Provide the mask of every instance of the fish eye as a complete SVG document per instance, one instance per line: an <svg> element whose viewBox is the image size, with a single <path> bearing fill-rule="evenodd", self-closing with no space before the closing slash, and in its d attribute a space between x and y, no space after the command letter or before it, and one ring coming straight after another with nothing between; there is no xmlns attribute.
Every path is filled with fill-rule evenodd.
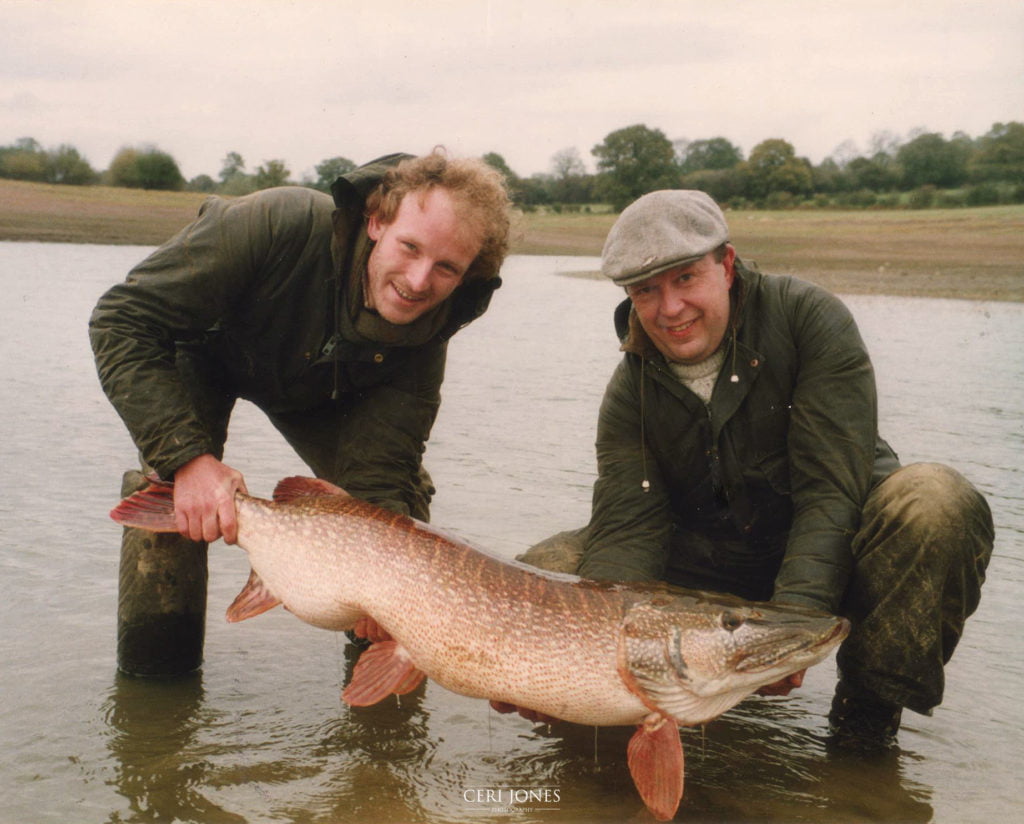
<svg viewBox="0 0 1024 824"><path fill-rule="evenodd" d="M729 632L733 632L741 627L745 623L745 619L741 614L733 612L725 612L721 618L721 627Z"/></svg>

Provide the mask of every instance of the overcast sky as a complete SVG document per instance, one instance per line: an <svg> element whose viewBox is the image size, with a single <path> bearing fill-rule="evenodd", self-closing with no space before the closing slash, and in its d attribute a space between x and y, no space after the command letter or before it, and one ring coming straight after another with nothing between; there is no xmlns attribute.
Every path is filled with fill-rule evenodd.
<svg viewBox="0 0 1024 824"><path fill-rule="evenodd" d="M123 145L155 144L175 157L187 178L203 173L216 177L228 151L242 154L249 172L268 159L282 158L298 180L323 159L340 155L361 163L392 150L421 153L440 143L456 154L500 153L519 175L549 171L553 154L574 146L592 171L591 149L613 130L639 123L662 130L672 140L726 136L746 154L763 139L782 137L817 164L846 140L865 152L875 134L889 132L903 140L914 129L981 136L997 121L1024 120L1024 3L1019 0L581 0L228 0L0 0L0 146L31 136L48 148L70 142L100 171Z"/></svg>

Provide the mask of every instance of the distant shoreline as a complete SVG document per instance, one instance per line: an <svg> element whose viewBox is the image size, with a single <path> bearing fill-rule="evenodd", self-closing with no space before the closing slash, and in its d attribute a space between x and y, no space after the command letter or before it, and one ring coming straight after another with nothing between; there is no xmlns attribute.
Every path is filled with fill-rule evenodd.
<svg viewBox="0 0 1024 824"><path fill-rule="evenodd" d="M756 262L764 272L795 275L844 294L878 294L1024 302L1024 209L1024 205L964 209L831 211L827 210L735 211L727 213L733 240L742 259ZM156 246L193 219L206 194L186 192L162 192L95 186L63 186L0 180L0 240ZM598 256L614 215L603 214L535 212L522 215L514 238L512 254Z"/></svg>

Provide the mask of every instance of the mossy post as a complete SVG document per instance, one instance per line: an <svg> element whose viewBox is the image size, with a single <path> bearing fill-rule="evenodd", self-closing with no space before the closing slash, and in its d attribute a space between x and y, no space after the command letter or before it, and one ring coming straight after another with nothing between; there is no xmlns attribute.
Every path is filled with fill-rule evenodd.
<svg viewBox="0 0 1024 824"><path fill-rule="evenodd" d="M124 528L120 559L117 634L118 669L129 675L159 677L181 675L200 669L203 655L207 590L207 543L191 541L175 533L156 533L134 528ZM148 481L139 470L124 473L121 495L126 497L146 486Z"/></svg>

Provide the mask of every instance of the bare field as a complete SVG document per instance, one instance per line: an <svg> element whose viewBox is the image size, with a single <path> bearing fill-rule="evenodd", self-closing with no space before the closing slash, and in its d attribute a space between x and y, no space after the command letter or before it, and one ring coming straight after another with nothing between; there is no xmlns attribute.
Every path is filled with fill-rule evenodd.
<svg viewBox="0 0 1024 824"><path fill-rule="evenodd" d="M733 211L727 213L733 241L741 257L766 272L796 276L846 294L880 294L1013 301L1024 301L1024 205L967 209L908 211ZM516 250L525 253L599 255L604 236L614 220L614 215L546 215L525 215L523 235ZM577 271L581 277L595 274Z"/></svg>
<svg viewBox="0 0 1024 824"><path fill-rule="evenodd" d="M196 193L164 192L97 186L52 185L0 180L0 240L23 240L80 243L156 245L167 239L193 219L205 195Z"/></svg>
<svg viewBox="0 0 1024 824"><path fill-rule="evenodd" d="M743 259L756 262L765 272L795 275L841 292L1024 301L1024 205L966 209L910 211L735 211L727 214L736 247ZM195 193L142 191L119 188L60 186L0 180L0 240L156 245L172 235L192 219L206 195ZM514 253L598 256L614 214L523 214L513 244Z"/></svg>

